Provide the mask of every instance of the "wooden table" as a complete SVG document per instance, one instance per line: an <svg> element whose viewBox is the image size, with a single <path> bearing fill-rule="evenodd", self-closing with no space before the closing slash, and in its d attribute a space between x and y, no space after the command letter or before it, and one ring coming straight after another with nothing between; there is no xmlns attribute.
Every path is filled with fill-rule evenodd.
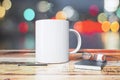
<svg viewBox="0 0 120 80"><path fill-rule="evenodd" d="M35 54L33 53L1 53L0 56L0 80L120 80L120 71L116 72L107 72L101 71L87 70L75 69L74 67L74 63L78 61L80 58L81 53L75 54L71 54L70 57L70 61L65 63L57 64L48 64L48 66L18 66L19 63L32 62L36 61L35 60ZM116 63L116 61L112 60L110 61L108 62L110 63ZM118 67L120 70L120 65ZM118 51L117 53L119 53Z"/></svg>

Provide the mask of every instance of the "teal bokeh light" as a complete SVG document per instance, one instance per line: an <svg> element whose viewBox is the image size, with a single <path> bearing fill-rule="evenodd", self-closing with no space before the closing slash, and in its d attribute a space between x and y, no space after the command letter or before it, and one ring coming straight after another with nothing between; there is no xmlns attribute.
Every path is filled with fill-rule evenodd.
<svg viewBox="0 0 120 80"><path fill-rule="evenodd" d="M119 7L116 12L117 17L119 17L120 19L120 7Z"/></svg>
<svg viewBox="0 0 120 80"><path fill-rule="evenodd" d="M25 20L30 21L32 21L35 17L35 13L33 9L29 8L27 9L25 9L24 12L24 16Z"/></svg>

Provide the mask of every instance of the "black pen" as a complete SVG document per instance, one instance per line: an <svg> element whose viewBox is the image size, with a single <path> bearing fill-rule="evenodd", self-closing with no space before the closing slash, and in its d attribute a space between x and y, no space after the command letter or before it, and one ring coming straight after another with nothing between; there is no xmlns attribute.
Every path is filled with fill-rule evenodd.
<svg viewBox="0 0 120 80"><path fill-rule="evenodd" d="M18 64L18 66L47 66L49 64L45 64L39 63L41 64L31 63L26 63L24 64Z"/></svg>

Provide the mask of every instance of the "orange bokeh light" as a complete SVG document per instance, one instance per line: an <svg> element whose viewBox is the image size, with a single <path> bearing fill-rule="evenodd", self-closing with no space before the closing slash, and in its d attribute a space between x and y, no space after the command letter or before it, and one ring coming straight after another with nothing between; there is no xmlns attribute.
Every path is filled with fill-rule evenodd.
<svg viewBox="0 0 120 80"><path fill-rule="evenodd" d="M110 24L112 24L108 21L104 21L102 24L102 26L101 26L103 31L106 32L110 30Z"/></svg>
<svg viewBox="0 0 120 80"><path fill-rule="evenodd" d="M77 21L74 25L74 29L78 31L78 32L82 32L83 30L83 25L82 21Z"/></svg>
<svg viewBox="0 0 120 80"><path fill-rule="evenodd" d="M57 19L61 19L66 20L67 18L64 12L62 11L58 11L56 14L55 18Z"/></svg>

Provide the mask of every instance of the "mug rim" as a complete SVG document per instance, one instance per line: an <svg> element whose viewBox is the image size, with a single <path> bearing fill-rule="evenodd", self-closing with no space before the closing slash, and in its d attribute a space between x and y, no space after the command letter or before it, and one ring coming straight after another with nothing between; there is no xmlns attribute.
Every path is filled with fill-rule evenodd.
<svg viewBox="0 0 120 80"><path fill-rule="evenodd" d="M40 20L36 20L35 22L46 21L61 21L70 22L68 20L56 19L38 19Z"/></svg>

